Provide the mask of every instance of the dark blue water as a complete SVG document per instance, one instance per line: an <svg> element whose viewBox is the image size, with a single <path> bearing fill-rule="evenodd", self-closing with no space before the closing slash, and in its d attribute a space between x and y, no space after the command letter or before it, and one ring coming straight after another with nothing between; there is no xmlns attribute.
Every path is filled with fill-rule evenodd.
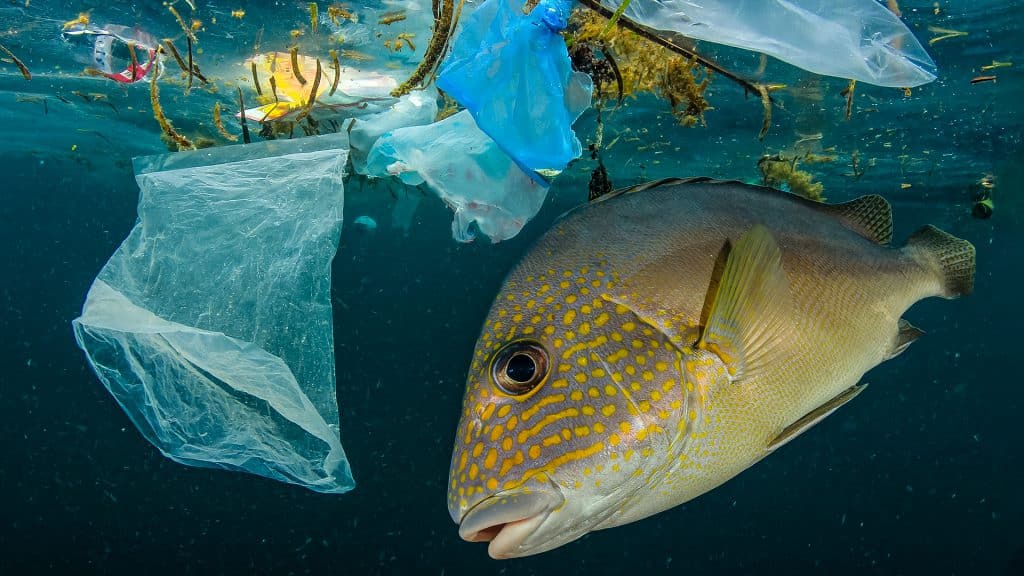
<svg viewBox="0 0 1024 576"><path fill-rule="evenodd" d="M92 279L134 225L137 193L129 158L162 150L145 94L53 72L25 83L8 64L1 68L0 291L0 574L62 573L291 574L1024 574L1024 463L1019 333L1024 317L1018 282L1024 235L1024 154L1020 105L1024 60L1019 3L959 3L943 3L940 19L929 2L901 2L907 22L923 40L929 25L968 30L970 35L930 46L941 79L906 98L894 91L864 87L850 122L842 120L841 80L823 80L817 112L825 146L836 146L840 159L818 171L831 201L880 192L894 203L897 240L927 222L973 242L979 251L975 294L959 301L922 301L906 317L928 333L901 356L868 373L869 392L772 456L706 496L642 522L598 533L538 557L499 562L488 558L484 546L461 542L444 506L448 467L468 360L484 315L506 272L560 212L585 200L590 163L582 161L559 179L541 212L515 240L459 245L450 238L450 211L432 195L423 197L407 235L390 227L394 198L386 187L349 182L341 247L333 265L337 384L343 441L358 483L354 492L334 497L244 474L188 468L172 462L143 440L88 366L69 329ZM790 145L802 110L797 99L784 100L768 140L757 142L761 106L724 81L716 81L707 127L680 129L654 98L630 102L605 128L665 143L644 152L622 141L604 156L615 185L667 175L757 178L756 159ZM70 19L86 6L32 2L34 12L1 11L0 29L15 30L28 18ZM988 172L996 176L995 211L988 221L971 218L971 184ZM18 32L0 38L38 70L52 70L43 57L58 48L20 43ZM52 98L75 89L104 90L119 109ZM1014 62L995 84L970 85L969 79L993 59ZM853 149L877 161L860 180L844 176ZM243 2L250 15L271 9L301 20L299 4L264 5ZM382 224L372 234L347 224L364 213ZM17 94L51 94L46 114ZM173 27L156 5L136 8L139 14ZM593 134L592 114L577 124L581 139ZM778 64L780 77L803 77Z"/></svg>

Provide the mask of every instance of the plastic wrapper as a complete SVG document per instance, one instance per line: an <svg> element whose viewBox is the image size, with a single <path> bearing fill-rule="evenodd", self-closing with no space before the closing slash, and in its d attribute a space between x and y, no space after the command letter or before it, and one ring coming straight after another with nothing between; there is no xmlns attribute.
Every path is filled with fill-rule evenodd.
<svg viewBox="0 0 1024 576"><path fill-rule="evenodd" d="M566 27L572 4L570 0L542 0L528 16L523 14L522 0L487 0L467 19L439 71L437 85L471 112L479 128L492 137L502 149L526 170L561 170L582 152L581 145L572 130L572 123L591 103L592 82L586 74L573 71L564 41L559 33Z"/></svg>
<svg viewBox="0 0 1024 576"><path fill-rule="evenodd" d="M111 24L92 26L86 21L66 23L61 33L65 40L88 40L92 45L92 51L89 58L80 58L90 66L89 70L96 74L123 84L130 84L148 79L148 74L158 59L158 41L152 35L138 27L132 28L123 25ZM135 50L135 59L131 58L129 46Z"/></svg>
<svg viewBox="0 0 1024 576"><path fill-rule="evenodd" d="M503 152L491 138L477 127L468 111L464 110L446 119L426 126L401 128L385 134L376 141L367 158L367 173L378 176L392 175L411 185L426 183L454 210L453 235L460 242L472 241L475 237L471 225L475 222L479 231L495 242L514 237L540 208L547 193L547 187L524 171Z"/></svg>
<svg viewBox="0 0 1024 576"><path fill-rule="evenodd" d="M137 225L98 275L87 296L81 317L73 321L75 336L93 369L141 433L167 456L184 464L244 471L330 493L345 492L355 486L341 442L335 392L330 269L341 231L347 137L336 135L202 150L135 159L136 178L141 190Z"/></svg>
<svg viewBox="0 0 1024 576"><path fill-rule="evenodd" d="M935 80L936 66L921 45L899 18L876 0L710 0L703 2L688 0L632 0L623 13L629 18L652 28L677 32L688 37L764 53L814 73L852 79L887 87L913 87ZM601 0L602 4L613 10L619 8L620 0Z"/></svg>

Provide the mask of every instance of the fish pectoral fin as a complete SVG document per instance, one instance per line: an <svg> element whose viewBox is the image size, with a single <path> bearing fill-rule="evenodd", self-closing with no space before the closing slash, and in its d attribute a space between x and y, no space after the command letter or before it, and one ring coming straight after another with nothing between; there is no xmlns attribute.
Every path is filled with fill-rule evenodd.
<svg viewBox="0 0 1024 576"><path fill-rule="evenodd" d="M707 350L719 356L735 378L748 378L772 363L783 361L786 350L780 345L789 339L782 335L792 330L792 309L788 279L782 267L781 253L771 233L763 225L756 225L741 236L731 247L727 246L721 276L711 284L706 305L707 319L697 344L698 348Z"/></svg>
<svg viewBox="0 0 1024 576"><path fill-rule="evenodd" d="M904 351L917 339L926 332L914 326L908 321L902 318L899 320L898 331L893 342L893 348L886 357L886 360L896 357Z"/></svg>
<svg viewBox="0 0 1024 576"><path fill-rule="evenodd" d="M767 450L772 451L782 446L812 427L858 395L866 388L867 384L851 386L836 396L806 414L788 426L778 435L768 443Z"/></svg>

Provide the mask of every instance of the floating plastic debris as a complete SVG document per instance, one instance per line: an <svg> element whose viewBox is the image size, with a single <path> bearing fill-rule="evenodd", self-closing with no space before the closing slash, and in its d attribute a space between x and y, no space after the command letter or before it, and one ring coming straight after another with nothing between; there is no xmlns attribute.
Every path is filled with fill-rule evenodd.
<svg viewBox="0 0 1024 576"><path fill-rule="evenodd" d="M815 73L851 79L887 87L913 87L928 83L935 79L936 66L922 46L900 19L876 0L714 0L698 3L687 0L625 0L629 3L622 15L654 29L676 32L690 38L761 52ZM599 0L612 11L620 7L620 0Z"/></svg>
<svg viewBox="0 0 1024 576"><path fill-rule="evenodd" d="M330 270L341 232L346 138L343 134L209 149L136 159L136 177L141 190L138 224L97 276L88 294L80 317L72 322L76 338L94 370L144 436L171 459L189 465L239 470L329 493L346 492L355 486L340 439L335 389Z"/></svg>
<svg viewBox="0 0 1024 576"><path fill-rule="evenodd" d="M527 15L520 0L487 0L468 18L438 74L437 85L472 113L477 126L495 140L502 149L526 170L562 170L572 160L580 156L582 147L572 130L572 123L590 105L593 85L589 75L573 71L566 47L560 33L566 27L572 5L571 0L543 0Z"/></svg>
<svg viewBox="0 0 1024 576"><path fill-rule="evenodd" d="M468 111L464 110L444 120L430 125L402 128L382 135L373 146L367 160L367 173L374 176L396 176L409 185L427 184L454 210L453 235L459 242L470 242L476 237L470 226L475 222L477 228L494 242L511 238L537 213L547 193L547 187L524 171L486 134L477 127Z"/></svg>

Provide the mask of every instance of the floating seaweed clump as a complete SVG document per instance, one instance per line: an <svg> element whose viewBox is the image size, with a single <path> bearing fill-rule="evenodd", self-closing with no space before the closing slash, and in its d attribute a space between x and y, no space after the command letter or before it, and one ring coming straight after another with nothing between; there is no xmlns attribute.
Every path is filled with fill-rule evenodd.
<svg viewBox="0 0 1024 576"><path fill-rule="evenodd" d="M797 169L801 161L808 164L820 163L833 161L834 157L808 153L803 155L788 157L780 154L763 156L758 162L758 167L762 175L763 185L778 188L782 188L811 200L821 202L825 200L823 183L815 182L813 174Z"/></svg>
<svg viewBox="0 0 1024 576"><path fill-rule="evenodd" d="M577 9L570 19L568 43L572 46L588 45L613 58L614 66L621 81L622 96L636 97L640 93L653 93L665 98L671 105L674 113L683 125L692 126L699 122L704 123L703 113L711 108L703 95L710 81L710 73L703 71L697 63L677 55L636 33L621 26L608 27L606 19L589 9Z"/></svg>
<svg viewBox="0 0 1024 576"><path fill-rule="evenodd" d="M668 100L672 107L673 113L683 126L694 126L699 120L702 125L706 125L703 112L712 109L704 97L704 93L710 80L710 72L704 71L702 80L698 84L696 78L701 72L701 68L696 62L687 60L681 57L673 56L666 62L665 73L660 76L659 93Z"/></svg>

